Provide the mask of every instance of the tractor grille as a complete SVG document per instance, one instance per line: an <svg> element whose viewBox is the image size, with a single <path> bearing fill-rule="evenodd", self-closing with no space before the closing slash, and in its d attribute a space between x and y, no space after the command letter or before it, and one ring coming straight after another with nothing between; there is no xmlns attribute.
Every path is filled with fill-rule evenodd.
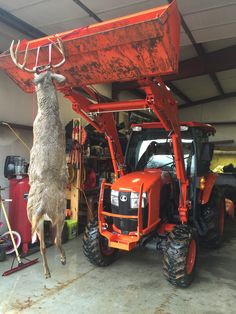
<svg viewBox="0 0 236 314"><path fill-rule="evenodd" d="M120 190L118 197L119 206L111 205L112 213L117 214L134 216L138 214L138 209L131 209L130 204L131 203L130 199L131 193L129 192L121 192ZM120 229L123 234L127 234L132 231L137 231L137 219L130 219L114 218L113 221L115 226L119 229ZM142 210L143 229L147 227L148 217L148 206L145 206Z"/></svg>

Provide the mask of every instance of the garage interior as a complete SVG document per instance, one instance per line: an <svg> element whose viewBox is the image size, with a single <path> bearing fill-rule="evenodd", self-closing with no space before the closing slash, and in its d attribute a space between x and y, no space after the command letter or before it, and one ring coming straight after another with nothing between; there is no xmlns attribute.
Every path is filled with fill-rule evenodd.
<svg viewBox="0 0 236 314"><path fill-rule="evenodd" d="M31 226L27 217L27 200L29 189L27 172L33 140L33 123L37 113L37 100L35 92L24 92L16 73L23 73L12 64L13 72L9 75L8 68L3 64L8 62L9 50L12 40L22 40L22 44L51 35L81 28L81 32L87 32L87 26L101 23L161 6L171 5L172 1L160 0L81 1L75 0L38 0L6 1L0 0L0 129L0 181L1 193L12 229L21 235L20 255L25 262L39 260L36 264L1 278L0 313L61 313L66 311L76 313L105 313L110 310L119 313L234 313L236 293L236 225L234 215L234 205L236 201L236 58L236 0L200 0L177 0L180 19L179 67L177 72L161 76L165 86L177 102L180 121L194 121L204 124L210 124L216 130L215 134L207 127L210 143L215 144L209 172L223 178L220 187L225 203L224 235L221 246L211 250L200 246L196 272L193 283L185 289L171 285L163 276L161 251L138 246L129 252L123 251L120 258L108 267L98 267L90 263L83 252L83 236L87 223L96 216L101 185L104 179L111 183L118 179L112 168L114 156L110 156L109 149L105 139L74 110L69 97L63 97L63 92L58 92L59 110L66 137L66 157L69 173L69 181L66 187L65 223L62 234L62 240L67 259L66 266L61 265L59 252L53 244L50 221L43 222L48 262L52 277L45 280L42 269L42 260L38 242L31 244ZM98 103L114 105L131 101L146 101L146 90L137 79L124 79L121 74L122 79L88 84L89 90L82 83L77 89L92 109L95 94ZM113 110L122 150L126 148L131 124L156 123L159 117L149 110ZM2 274L10 268L16 253L4 254L5 247L0 243L0 270ZM0 237L8 231L7 222L1 205L0 216ZM126 53L120 49L119 54ZM22 167L18 173L17 166Z"/></svg>

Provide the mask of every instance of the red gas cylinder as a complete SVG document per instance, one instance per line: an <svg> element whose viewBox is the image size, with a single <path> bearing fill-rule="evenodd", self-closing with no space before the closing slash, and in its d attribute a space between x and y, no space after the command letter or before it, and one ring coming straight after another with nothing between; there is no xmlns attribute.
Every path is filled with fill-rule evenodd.
<svg viewBox="0 0 236 314"><path fill-rule="evenodd" d="M28 244L31 243L32 234L31 233L31 225L28 219L27 214L27 198L29 191L28 177L24 177L21 179L17 179L15 178L9 179L9 198L13 200L9 204L9 218L10 224L12 229L16 231L21 235L22 243L22 250L25 255L28 251Z"/></svg>

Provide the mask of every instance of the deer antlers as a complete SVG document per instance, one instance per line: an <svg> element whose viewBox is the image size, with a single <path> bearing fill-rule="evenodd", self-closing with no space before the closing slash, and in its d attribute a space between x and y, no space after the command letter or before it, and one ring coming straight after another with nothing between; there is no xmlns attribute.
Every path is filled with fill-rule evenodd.
<svg viewBox="0 0 236 314"><path fill-rule="evenodd" d="M22 64L18 62L18 52L20 44L20 39L18 42L14 52L14 39L12 42L10 48L10 53L12 60L17 67L28 72L33 73L41 72L51 68L57 68L61 66L65 63L65 54L63 44L61 39L57 36L55 36L57 40L56 41L56 42L52 41L49 37L48 39L51 43L49 45L49 62L48 64L44 66L40 66L38 65L38 61L40 50L43 47L39 46L37 49L37 53L36 57L35 66L31 69L30 69L25 66L26 64L29 48L29 46L30 42L27 43L23 60ZM52 46L56 48L60 53L62 56L62 60L57 64L53 65L51 61L52 53Z"/></svg>

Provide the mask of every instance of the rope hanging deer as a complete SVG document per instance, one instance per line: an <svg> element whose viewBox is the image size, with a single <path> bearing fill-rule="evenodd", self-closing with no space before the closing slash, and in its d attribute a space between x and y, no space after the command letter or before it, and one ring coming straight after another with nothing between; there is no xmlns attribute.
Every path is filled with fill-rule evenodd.
<svg viewBox="0 0 236 314"><path fill-rule="evenodd" d="M27 44L22 64L18 63L18 50L20 42L18 42L14 51L14 40L12 43L10 49L11 58L17 67L28 72L34 73L34 82L36 89L38 108L38 112L33 124L33 145L30 154L29 178L30 188L28 199L27 210L28 217L32 225L32 232L33 238L37 233L40 243L40 250L43 260L44 273L46 278L51 277L46 256L46 250L44 238L44 218L47 215L55 228L55 245L59 248L61 255L61 264L66 265L66 256L61 244L61 236L64 224L65 211L66 207L65 188L67 181L67 170L65 150L65 138L63 126L60 120L58 99L53 81L60 83L65 82L65 77L50 70L57 68L65 63L65 56L63 46L61 41L58 37L56 42L52 43L49 52L54 47L59 51L62 56L62 61L55 65L50 64L39 68L36 61L36 66L31 69L26 67L27 56L29 48Z"/></svg>

